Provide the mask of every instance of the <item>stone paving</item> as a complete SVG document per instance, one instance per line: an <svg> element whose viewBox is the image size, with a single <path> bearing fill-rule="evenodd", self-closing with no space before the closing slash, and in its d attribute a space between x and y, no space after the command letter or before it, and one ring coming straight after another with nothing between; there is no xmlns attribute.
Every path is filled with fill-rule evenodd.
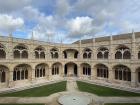
<svg viewBox="0 0 140 105"><path fill-rule="evenodd" d="M103 103L140 103L140 97L100 97L96 95L85 92L82 92L78 91L77 85L75 80L74 79L70 79L69 81L68 79L67 86L67 91L63 92L59 92L51 95L47 97L0 97L0 103L45 103L45 105L59 105L58 102L58 98L63 95L68 94L77 94L83 96L81 95L86 95L90 97L91 99L92 97L92 103L89 105L103 105Z"/></svg>

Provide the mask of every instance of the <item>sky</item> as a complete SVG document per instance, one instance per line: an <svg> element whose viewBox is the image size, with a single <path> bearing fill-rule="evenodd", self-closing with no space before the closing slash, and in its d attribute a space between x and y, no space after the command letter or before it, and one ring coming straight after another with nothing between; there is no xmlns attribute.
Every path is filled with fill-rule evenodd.
<svg viewBox="0 0 140 105"><path fill-rule="evenodd" d="M132 32L133 29L136 32L140 31L140 0L0 0L0 35L3 36L7 36L12 33L13 37L29 39L33 36L33 38L36 40L54 42L61 43L59 42L66 43L71 43L77 40L82 39L86 39L95 37L99 37L118 34Z"/></svg>

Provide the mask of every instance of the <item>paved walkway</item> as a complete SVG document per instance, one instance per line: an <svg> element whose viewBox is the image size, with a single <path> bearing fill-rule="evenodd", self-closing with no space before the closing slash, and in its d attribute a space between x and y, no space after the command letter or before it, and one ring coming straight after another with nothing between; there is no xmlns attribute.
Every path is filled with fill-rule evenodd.
<svg viewBox="0 0 140 105"><path fill-rule="evenodd" d="M67 82L67 91L65 92L61 92L53 94L47 97L0 97L0 103L45 103L47 105L59 105L57 99L61 96L65 94L72 94L85 95L89 96L92 100L92 103L89 105L103 105L103 103L140 103L140 97L100 97L96 95L85 92L82 92L78 91L77 85L75 80L73 79L69 79Z"/></svg>
<svg viewBox="0 0 140 105"><path fill-rule="evenodd" d="M70 78L67 82L67 91L70 92L77 92L78 91L77 82L76 84L76 79L72 78Z"/></svg>

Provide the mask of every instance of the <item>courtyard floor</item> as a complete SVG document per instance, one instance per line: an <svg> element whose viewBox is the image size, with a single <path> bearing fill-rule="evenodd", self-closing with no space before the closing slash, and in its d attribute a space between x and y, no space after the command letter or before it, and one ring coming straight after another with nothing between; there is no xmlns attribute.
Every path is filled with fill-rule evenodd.
<svg viewBox="0 0 140 105"><path fill-rule="evenodd" d="M97 95L85 92L81 92L79 91L77 86L76 81L75 79L69 79L67 82L67 91L61 92L56 93L49 96L43 97L0 97L0 103L22 103L20 104L29 103L27 104L32 103L42 103L46 105L59 105L58 100L59 97L67 94L77 94L82 96L84 95L89 97L93 100L90 100L93 102L89 105L103 105L105 103L140 103L140 97L108 97L110 96L106 97L98 96Z"/></svg>

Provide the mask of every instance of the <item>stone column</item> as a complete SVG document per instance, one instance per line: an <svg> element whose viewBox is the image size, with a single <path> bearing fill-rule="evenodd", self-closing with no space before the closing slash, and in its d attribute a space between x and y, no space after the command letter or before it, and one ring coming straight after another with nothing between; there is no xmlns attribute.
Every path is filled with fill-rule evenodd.
<svg viewBox="0 0 140 105"><path fill-rule="evenodd" d="M93 67L92 70L92 74L93 76L92 78L94 81L97 77L97 71L96 67Z"/></svg>
<svg viewBox="0 0 140 105"><path fill-rule="evenodd" d="M52 68L50 66L48 69L48 80L52 80Z"/></svg>
<svg viewBox="0 0 140 105"><path fill-rule="evenodd" d="M93 60L97 60L97 56L96 51L97 53L96 48L95 38L93 38L93 50L92 55L93 59L92 57Z"/></svg>
<svg viewBox="0 0 140 105"><path fill-rule="evenodd" d="M93 68L94 69L95 68L91 67L91 80L95 79L94 76L95 78L94 74Z"/></svg>
<svg viewBox="0 0 140 105"><path fill-rule="evenodd" d="M81 68L79 64L77 67L77 72L79 80L81 77Z"/></svg>
<svg viewBox="0 0 140 105"><path fill-rule="evenodd" d="M64 66L62 64L60 75L62 77L64 77Z"/></svg>
<svg viewBox="0 0 140 105"><path fill-rule="evenodd" d="M110 67L108 71L108 78L109 82L113 82L114 78L114 70Z"/></svg>
<svg viewBox="0 0 140 105"><path fill-rule="evenodd" d="M114 59L113 50L113 38L114 37L110 36L110 40L109 53L109 61L112 62L111 60Z"/></svg>
<svg viewBox="0 0 140 105"><path fill-rule="evenodd" d="M6 59L12 60L13 58L13 38L11 33L8 38L8 47L7 45L8 48L6 52Z"/></svg>
<svg viewBox="0 0 140 105"><path fill-rule="evenodd" d="M136 80L137 82L136 77L136 72L131 72L131 87L136 87Z"/></svg>
<svg viewBox="0 0 140 105"><path fill-rule="evenodd" d="M137 54L138 52L136 50L136 43L135 34L133 30L132 32L132 39L131 48L132 46L131 50L132 48L131 55L131 60L134 61L137 59Z"/></svg>
<svg viewBox="0 0 140 105"><path fill-rule="evenodd" d="M31 82L34 83L36 78L35 77L35 69L34 67L31 71Z"/></svg>
<svg viewBox="0 0 140 105"><path fill-rule="evenodd" d="M8 85L9 88L14 87L13 75L13 71L9 71L9 87Z"/></svg>
<svg viewBox="0 0 140 105"><path fill-rule="evenodd" d="M78 59L81 60L82 59L82 55L81 46L81 39L79 42L79 51L78 56L79 54Z"/></svg>
<svg viewBox="0 0 140 105"><path fill-rule="evenodd" d="M28 51L28 56L29 54L28 59L35 59L35 53L33 47L33 45L31 45Z"/></svg>

